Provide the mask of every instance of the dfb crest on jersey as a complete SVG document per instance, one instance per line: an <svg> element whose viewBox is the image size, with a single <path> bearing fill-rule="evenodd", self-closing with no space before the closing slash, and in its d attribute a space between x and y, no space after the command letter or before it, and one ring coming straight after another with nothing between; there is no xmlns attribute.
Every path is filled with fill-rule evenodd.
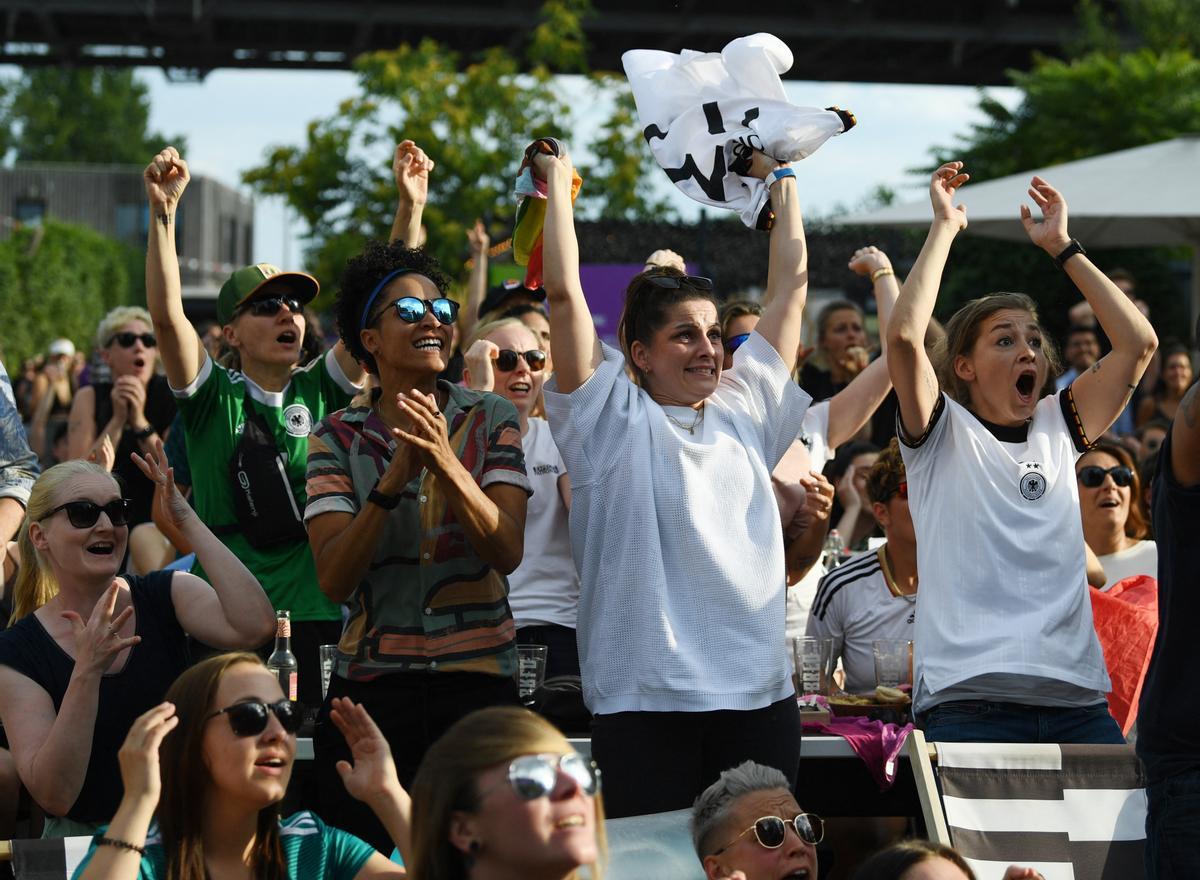
<svg viewBox="0 0 1200 880"><path fill-rule="evenodd" d="M1019 482L1019 486L1022 497L1029 501L1036 501L1044 495L1047 487L1046 478L1041 464L1036 462L1021 462L1021 474Z"/></svg>

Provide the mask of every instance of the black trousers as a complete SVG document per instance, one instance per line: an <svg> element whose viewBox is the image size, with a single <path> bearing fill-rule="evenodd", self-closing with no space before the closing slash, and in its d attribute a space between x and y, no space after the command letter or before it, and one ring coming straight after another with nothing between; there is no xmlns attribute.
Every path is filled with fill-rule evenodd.
<svg viewBox="0 0 1200 880"><path fill-rule="evenodd" d="M690 808L696 797L726 770L748 760L779 769L794 789L800 759L801 721L794 696L761 709L702 712L629 712L595 716L593 722L592 755L601 770L606 817L615 818Z"/></svg>
<svg viewBox="0 0 1200 880"><path fill-rule="evenodd" d="M348 794L336 770L337 760L353 761L343 736L329 719L330 699L345 696L364 706L388 740L402 785L409 790L426 750L457 720L477 709L498 705L520 706L516 681L484 673L393 673L365 682L350 681L335 674L315 725L314 746L317 813L328 823L358 836L386 855L394 846L382 824L367 806Z"/></svg>
<svg viewBox="0 0 1200 880"><path fill-rule="evenodd" d="M545 679L563 675L580 676L580 669L576 633L576 629L560 625L541 624L521 627L517 631L517 644L543 645L547 647Z"/></svg>

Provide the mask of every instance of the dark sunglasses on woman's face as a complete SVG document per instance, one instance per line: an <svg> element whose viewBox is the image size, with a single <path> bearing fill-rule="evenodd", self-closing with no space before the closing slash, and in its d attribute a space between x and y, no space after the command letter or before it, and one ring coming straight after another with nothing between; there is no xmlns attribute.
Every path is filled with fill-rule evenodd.
<svg viewBox="0 0 1200 880"><path fill-rule="evenodd" d="M495 363L498 370L504 372L511 372L517 368L518 358L523 358L531 372L539 372L544 368L546 361L546 353L539 350L531 350L522 352L506 349L500 349Z"/></svg>
<svg viewBox="0 0 1200 880"><path fill-rule="evenodd" d="M459 304L453 300L443 297L439 297L432 300L426 300L416 297L406 296L396 300L391 304L400 319L406 323L413 324L420 322L430 311L443 326L456 322Z"/></svg>
<svg viewBox="0 0 1200 880"><path fill-rule="evenodd" d="M105 347L111 346L114 341L119 344L122 348L131 348L140 340L145 348L152 348L156 347L156 337L151 333L145 333L139 334L127 331L114 334L106 343Z"/></svg>
<svg viewBox="0 0 1200 880"><path fill-rule="evenodd" d="M725 341L725 346L731 355L750 337L751 333L743 333L731 337Z"/></svg>
<svg viewBox="0 0 1200 880"><path fill-rule="evenodd" d="M711 291L714 285L710 278L699 276L680 276L665 274L652 274L645 277L648 282L665 289L679 289L685 286L698 290Z"/></svg>
<svg viewBox="0 0 1200 880"><path fill-rule="evenodd" d="M788 825L793 828L802 841L814 846L820 843L823 838L823 819L816 814L802 813L790 821L774 816L762 817L728 844L712 854L718 856L747 834L753 832L758 844L767 849L777 849L784 843Z"/></svg>
<svg viewBox="0 0 1200 880"><path fill-rule="evenodd" d="M129 501L122 498L100 505L88 500L79 500L67 502L51 510L46 517L50 517L60 511L66 511L68 520L72 526L79 529L90 528L96 524L102 511L106 514L114 527L128 526L129 510Z"/></svg>
<svg viewBox="0 0 1200 880"><path fill-rule="evenodd" d="M1107 469L1092 465L1081 468L1077 475L1079 482L1088 489L1098 488L1104 481L1106 475L1111 475L1116 486L1121 487L1127 487L1132 484L1133 476L1131 469L1125 466L1115 466Z"/></svg>
<svg viewBox="0 0 1200 880"><path fill-rule="evenodd" d="M271 317L277 315L281 309L286 308L293 314L299 314L302 310L301 304L294 298L276 296L255 300L245 304L241 309L257 317Z"/></svg>
<svg viewBox="0 0 1200 880"><path fill-rule="evenodd" d="M233 733L240 737L258 736L266 729L270 713L274 714L285 731L290 734L295 734L302 724L303 714L301 704L285 699L273 703L257 700L250 700L237 703L209 715L210 719L222 714L227 715Z"/></svg>

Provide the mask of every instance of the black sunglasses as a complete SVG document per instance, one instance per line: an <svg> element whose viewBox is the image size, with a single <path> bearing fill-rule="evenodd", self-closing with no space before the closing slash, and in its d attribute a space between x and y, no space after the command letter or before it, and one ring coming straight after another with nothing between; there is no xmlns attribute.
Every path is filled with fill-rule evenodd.
<svg viewBox="0 0 1200 880"><path fill-rule="evenodd" d="M240 737L257 736L265 730L269 719L269 713L273 713L285 731L290 734L296 733L302 724L303 713L301 704L287 699L282 699L273 703L268 703L258 700L251 700L237 703L209 715L205 721L222 714L227 715L234 734Z"/></svg>
<svg viewBox="0 0 1200 880"><path fill-rule="evenodd" d="M156 337L151 333L145 333L139 334L128 331L117 333L110 337L104 347L111 346L114 341L118 343L122 348L130 348L134 346L136 342L140 340L145 348L153 348L157 346Z"/></svg>
<svg viewBox="0 0 1200 880"><path fill-rule="evenodd" d="M753 832L758 843L766 849L777 849L785 842L786 830L789 824L804 843L815 846L822 841L824 832L823 819L817 814L801 813L791 820L785 820L780 817L772 816L762 817L728 844L711 855L719 855L732 846L746 834Z"/></svg>
<svg viewBox="0 0 1200 880"><path fill-rule="evenodd" d="M239 311L248 312L256 317L273 316L277 315L281 309L286 308L293 314L301 314L302 306L297 299L288 297L276 296L252 301L243 305Z"/></svg>
<svg viewBox="0 0 1200 880"><path fill-rule="evenodd" d="M644 277L647 281L658 287L666 289L679 289L686 286L698 290L709 291L713 290L713 282L710 278L698 276L659 274L651 274Z"/></svg>
<svg viewBox="0 0 1200 880"><path fill-rule="evenodd" d="M742 333L734 336L725 341L725 346L731 354L735 352L750 337L751 333Z"/></svg>
<svg viewBox="0 0 1200 880"><path fill-rule="evenodd" d="M67 502L49 511L46 516L50 516L65 509L69 522L73 527L81 529L93 527L97 522L101 513L105 513L114 527L127 526L129 519L129 501L123 498L112 500L103 506L88 500L79 500Z"/></svg>
<svg viewBox="0 0 1200 880"><path fill-rule="evenodd" d="M440 324L446 325L455 323L460 305L453 300L443 297L439 297L432 300L426 300L416 297L406 296L398 299L390 304L395 310L399 318L406 323L413 324L420 322L426 314L431 312Z"/></svg>
<svg viewBox="0 0 1200 880"><path fill-rule="evenodd" d="M1082 485L1089 489L1099 487L1104 481L1106 475L1111 475L1117 487L1127 487L1131 485L1133 480L1133 474L1131 469L1125 466L1116 466L1106 469L1094 465L1082 468L1077 474L1077 478Z"/></svg>
<svg viewBox="0 0 1200 880"><path fill-rule="evenodd" d="M500 348L496 362L497 369L504 372L510 372L516 369L519 358L523 358L532 372L539 372L544 368L546 361L546 353L536 349L523 352Z"/></svg>

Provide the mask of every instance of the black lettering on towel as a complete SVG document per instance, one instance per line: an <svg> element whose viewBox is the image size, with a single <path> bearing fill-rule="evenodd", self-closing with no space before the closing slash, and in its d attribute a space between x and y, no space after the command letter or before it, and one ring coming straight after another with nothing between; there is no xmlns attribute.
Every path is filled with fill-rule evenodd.
<svg viewBox="0 0 1200 880"><path fill-rule="evenodd" d="M710 200L718 202L728 201L725 192L723 179L726 173L723 145L716 145L713 151L713 170L710 177L705 177L701 172L692 155L688 154L685 158L684 164L679 168L674 169L668 168L664 169L670 180L675 183L680 183L690 178L695 179L696 183Z"/></svg>

